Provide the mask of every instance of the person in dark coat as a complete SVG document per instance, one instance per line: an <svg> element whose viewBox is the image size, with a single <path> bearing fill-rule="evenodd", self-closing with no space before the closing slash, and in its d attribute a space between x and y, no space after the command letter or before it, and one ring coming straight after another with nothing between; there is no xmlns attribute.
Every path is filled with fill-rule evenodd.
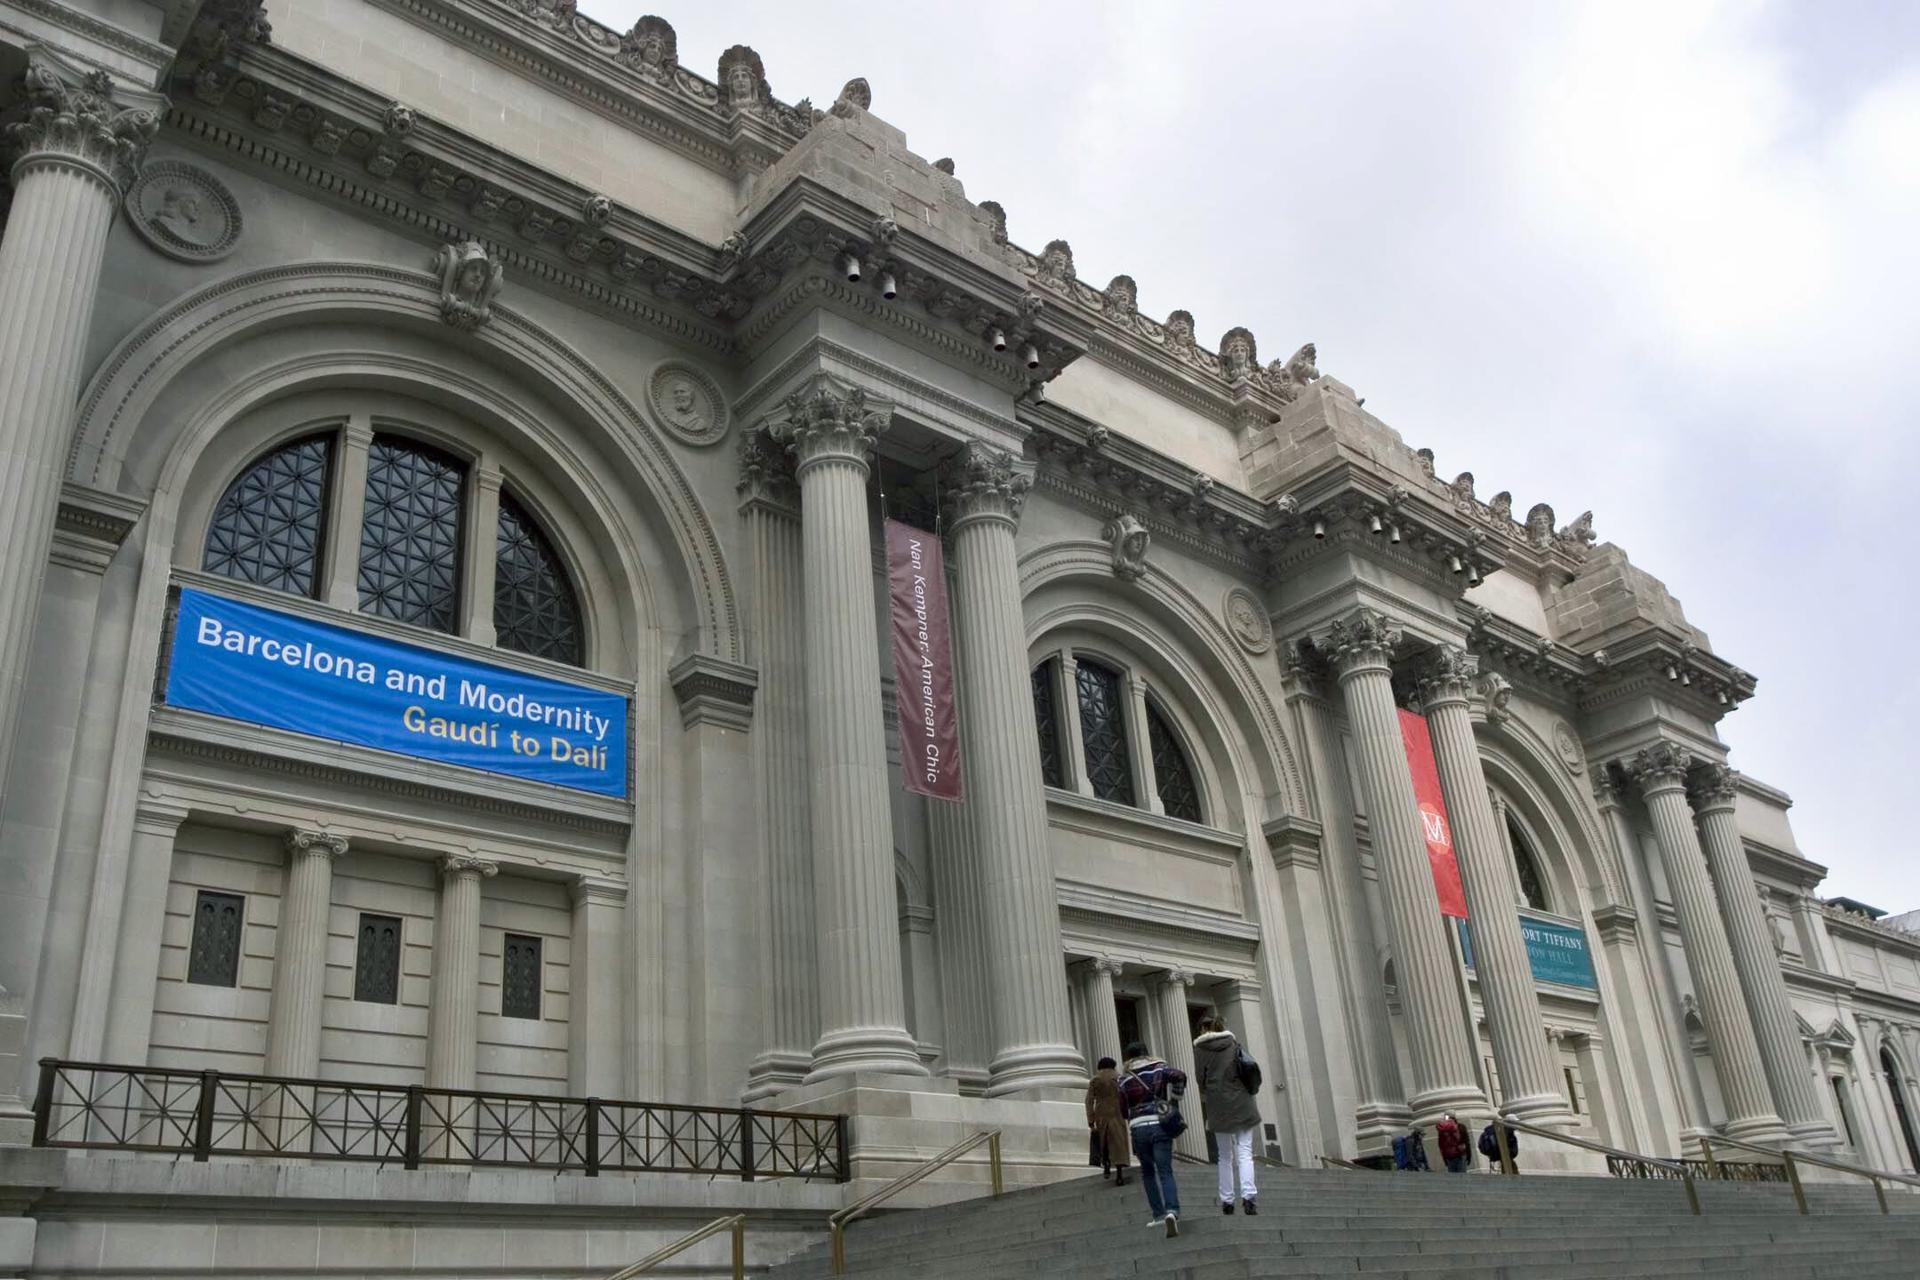
<svg viewBox="0 0 1920 1280"><path fill-rule="evenodd" d="M1466 1131L1451 1113L1446 1113L1436 1126L1436 1137L1439 1150L1448 1173L1459 1173L1467 1171L1471 1163L1472 1152Z"/></svg>
<svg viewBox="0 0 1920 1280"><path fill-rule="evenodd" d="M1164 1223L1167 1237L1178 1236L1179 1194L1172 1167L1172 1141L1185 1126L1177 1107L1189 1084L1184 1072L1149 1054L1144 1043L1137 1041L1126 1047L1126 1068L1119 1078L1120 1098L1132 1145L1141 1166L1143 1187L1150 1207L1149 1227Z"/></svg>
<svg viewBox="0 0 1920 1280"><path fill-rule="evenodd" d="M1262 1118L1244 1066L1241 1045L1219 1017L1210 1015L1201 1022L1201 1034L1194 1040L1194 1055L1206 1129L1216 1140L1219 1195L1223 1214L1234 1213L1238 1177L1238 1198L1247 1214L1257 1213L1257 1191L1253 1158L1253 1139Z"/></svg>
<svg viewBox="0 0 1920 1280"><path fill-rule="evenodd" d="M1131 1157L1131 1145L1121 1105L1116 1061L1109 1057L1103 1057L1098 1061L1096 1072L1089 1082L1085 1102L1087 1120L1093 1144L1100 1148L1103 1179L1110 1170L1114 1175L1114 1186L1125 1185L1125 1173Z"/></svg>

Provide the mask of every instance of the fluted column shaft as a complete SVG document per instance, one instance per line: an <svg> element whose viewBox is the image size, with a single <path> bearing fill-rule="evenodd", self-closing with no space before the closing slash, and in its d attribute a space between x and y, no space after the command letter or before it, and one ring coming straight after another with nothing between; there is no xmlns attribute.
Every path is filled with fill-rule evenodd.
<svg viewBox="0 0 1920 1280"><path fill-rule="evenodd" d="M1099 957L1087 962L1083 972L1084 1003L1086 1007L1090 1054L1089 1068L1094 1067L1102 1057L1110 1057L1120 1062L1124 1047L1121 1043L1114 986L1114 979L1121 970L1121 962L1107 957Z"/></svg>
<svg viewBox="0 0 1920 1280"><path fill-rule="evenodd" d="M13 200L0 250L0 789L4 791L54 523L54 517L83 370L82 362L109 231L121 193L159 124L154 112L123 109L112 101L112 86L98 73L82 80L35 52L24 75L26 114L6 130L7 151L18 156L11 169Z"/></svg>
<svg viewBox="0 0 1920 1280"><path fill-rule="evenodd" d="M1771 1100L1765 1071L1686 799L1685 778L1692 761L1684 751L1664 743L1638 753L1630 770L1640 782L1663 860L1684 947L1728 1112L1727 1134L1737 1139L1768 1142L1784 1141L1787 1136Z"/></svg>
<svg viewBox="0 0 1920 1280"><path fill-rule="evenodd" d="M792 398L774 434L793 450L802 500L811 833L822 1030L814 1049L811 1079L867 1071L921 1076L927 1073L905 1024L903 983L897 932L892 835L878 664L881 652L876 622L866 482L872 441L887 424L887 414L869 410L860 391L841 395L824 387Z"/></svg>
<svg viewBox="0 0 1920 1280"><path fill-rule="evenodd" d="M266 1071L270 1075L310 1078L318 1075L333 862L347 851L348 843L344 836L312 831L290 831L285 840L288 859L286 886L281 899L275 946Z"/></svg>
<svg viewBox="0 0 1920 1280"><path fill-rule="evenodd" d="M986 931L980 871L974 851L973 807L967 804L929 803L927 807L931 839L931 876L938 921L936 936L946 1026L942 1071L968 1094L985 1093L992 1037L988 1007L984 940Z"/></svg>
<svg viewBox="0 0 1920 1280"><path fill-rule="evenodd" d="M497 864L474 858L451 856L441 861L442 882L434 933L428 1045L427 1085L431 1088L471 1089L475 1086L478 1009L481 879L497 874Z"/></svg>
<svg viewBox="0 0 1920 1280"><path fill-rule="evenodd" d="M1187 1003L1187 993L1194 976L1186 971L1170 970L1157 975L1150 984L1163 1044L1154 1047L1165 1061L1185 1074L1189 1082L1189 1090L1181 1108L1189 1126L1175 1141L1176 1150L1204 1159L1206 1151L1202 1107L1199 1095Z"/></svg>
<svg viewBox="0 0 1920 1280"><path fill-rule="evenodd" d="M968 803L975 810L975 851L980 861L987 930L987 957L994 1050L990 1065L989 1097L1037 1087L1081 1088L1087 1075L1073 1043L1043 786L1040 775L1014 534L1027 477L1015 474L1006 454L973 444L964 452L950 477L954 508L950 529L956 564L955 574L963 776Z"/></svg>
<svg viewBox="0 0 1920 1280"><path fill-rule="evenodd" d="M1553 1056L1545 1036L1536 987L1514 903L1519 895L1518 881L1502 828L1491 803L1471 721L1469 695L1478 660L1457 647L1445 646L1437 651L1422 686L1423 703L1468 908L1468 922L1481 998L1487 1018L1504 1099L1502 1110L1520 1120L1557 1127L1571 1126L1573 1118L1562 1094Z"/></svg>
<svg viewBox="0 0 1920 1280"><path fill-rule="evenodd" d="M1337 665L1368 809L1372 843L1390 931L1399 992L1405 1013L1412 1075L1409 1103L1415 1125L1431 1124L1449 1111L1482 1109L1485 1105L1459 1005L1452 950L1446 938L1392 690L1390 656L1400 636L1379 614L1366 610L1335 624L1324 647Z"/></svg>
<svg viewBox="0 0 1920 1280"><path fill-rule="evenodd" d="M1695 772L1694 806L1709 871L1718 896L1734 964L1776 1107L1790 1134L1798 1141L1825 1147L1838 1141L1805 1068L1799 1033L1769 929L1756 895L1756 888L1735 817L1736 774L1716 764Z"/></svg>

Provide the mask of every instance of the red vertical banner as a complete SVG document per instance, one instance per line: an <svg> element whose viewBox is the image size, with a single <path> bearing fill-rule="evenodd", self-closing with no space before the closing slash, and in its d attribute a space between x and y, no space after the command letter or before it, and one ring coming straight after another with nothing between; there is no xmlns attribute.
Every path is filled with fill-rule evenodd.
<svg viewBox="0 0 1920 1280"><path fill-rule="evenodd" d="M1403 709L1398 711L1404 750L1410 769L1420 819L1442 915L1467 919L1466 904L1427 723L1422 716Z"/></svg>
<svg viewBox="0 0 1920 1280"><path fill-rule="evenodd" d="M941 544L937 536L888 518L884 523L889 585L891 645L896 675L895 696L905 788L910 792L953 802L963 797L951 654L947 589Z"/></svg>

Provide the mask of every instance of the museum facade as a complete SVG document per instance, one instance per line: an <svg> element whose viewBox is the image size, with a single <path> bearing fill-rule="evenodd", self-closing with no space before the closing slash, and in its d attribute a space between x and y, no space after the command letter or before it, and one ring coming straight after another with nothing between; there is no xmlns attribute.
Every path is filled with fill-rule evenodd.
<svg viewBox="0 0 1920 1280"><path fill-rule="evenodd" d="M1653 577L1579 519L1444 475L1301 346L1263 364L1245 327L1203 346L1192 314L1143 315L1130 277L1083 281L1064 238L1031 253L1010 241L1002 207L969 199L954 161L920 158L853 79L824 110L780 100L752 48L683 53L663 18L612 32L560 0L0 0L9 196L0 263L0 1111L12 1274L116 1275L115 1241L155 1239L188 1275L247 1222L286 1245L249 1197L249 1156L174 1165L63 1144L187 1152L220 1136L166 1131L174 1086L217 1094L284 1202L389 1201L502 1275L513 1258L486 1252L504 1203L581 1264L631 1261L632 1213L699 1216L687 1191L648 1173L612 1218L553 1223L529 1184L447 1154L486 1120L442 1117L440 1158L466 1181L412 1184L353 1167L344 1190L285 1158L319 1131L329 1081L419 1109L490 1097L536 1117L551 1099L616 1099L851 1118L830 1140L836 1177L873 1178L995 1125L1022 1180L1085 1168L1078 1097L1091 1063L1137 1038L1189 1067L1196 1019L1217 1011L1262 1061L1266 1145L1291 1162L1376 1157L1411 1126L1492 1112L1652 1156L1692 1156L1713 1135L1915 1171L1920 934L1815 895L1825 870L1795 845L1785 792L1729 769L1722 722L1756 691ZM930 800L902 786L881 519L913 525L944 547L964 800ZM1445 815L1416 796L1406 713L1428 739ZM831 1178L767 1191L795 1214L839 1203ZM1457 863L1467 919L1442 916L1433 844Z"/></svg>

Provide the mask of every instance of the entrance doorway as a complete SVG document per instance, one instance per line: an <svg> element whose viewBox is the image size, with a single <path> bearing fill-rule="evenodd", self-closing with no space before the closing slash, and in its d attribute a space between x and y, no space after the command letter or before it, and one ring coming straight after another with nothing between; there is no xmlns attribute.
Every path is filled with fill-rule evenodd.
<svg viewBox="0 0 1920 1280"><path fill-rule="evenodd" d="M1117 996L1115 1002L1122 1053L1130 1045L1145 1039L1143 1032L1143 1010L1141 1000L1135 997Z"/></svg>

